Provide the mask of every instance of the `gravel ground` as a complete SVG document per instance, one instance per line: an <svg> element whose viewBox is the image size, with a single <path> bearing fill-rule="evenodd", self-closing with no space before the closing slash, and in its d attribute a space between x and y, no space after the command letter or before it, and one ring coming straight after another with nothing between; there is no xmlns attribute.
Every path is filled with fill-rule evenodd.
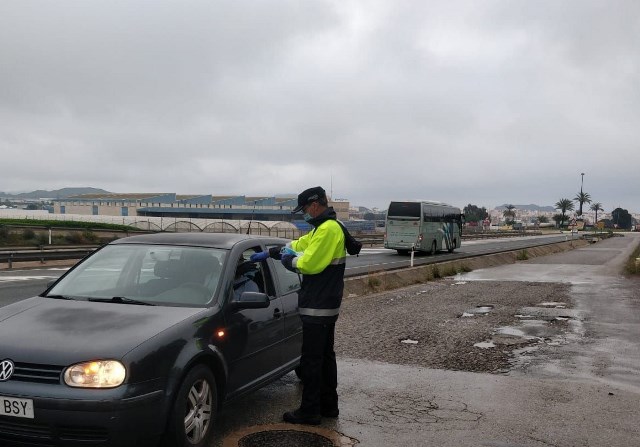
<svg viewBox="0 0 640 447"><path fill-rule="evenodd" d="M340 357L372 360L441 369L499 373L508 371L514 358L513 351L538 341L519 337L515 339L507 337L503 343L496 343L496 348L484 349L473 345L491 340L496 328L508 326L517 328L520 321L516 315L522 313L522 308L537 305L544 302L565 302L567 308L571 308L571 300L568 294L569 286L565 284L551 283L474 281L467 282L445 279L378 294L348 298L343 301L341 314L336 327L335 353ZM480 306L494 306L488 314L470 317L462 315L474 310ZM566 322L550 321L556 330L565 330ZM402 340L411 340L418 343L403 343Z"/></svg>

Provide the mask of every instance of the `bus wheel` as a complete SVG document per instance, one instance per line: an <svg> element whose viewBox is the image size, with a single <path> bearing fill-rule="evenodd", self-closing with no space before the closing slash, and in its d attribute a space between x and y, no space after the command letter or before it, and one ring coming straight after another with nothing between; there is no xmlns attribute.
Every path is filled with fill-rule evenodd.
<svg viewBox="0 0 640 447"><path fill-rule="evenodd" d="M435 255L437 250L437 245L435 241L433 241L432 244L430 253L431 255Z"/></svg>
<svg viewBox="0 0 640 447"><path fill-rule="evenodd" d="M452 242L452 243L449 249L448 250L449 253L453 253L455 248L457 244L457 241L454 239Z"/></svg>
<svg viewBox="0 0 640 447"><path fill-rule="evenodd" d="M397 252L400 256L401 255L405 256L409 254L409 250L404 250L398 249Z"/></svg>

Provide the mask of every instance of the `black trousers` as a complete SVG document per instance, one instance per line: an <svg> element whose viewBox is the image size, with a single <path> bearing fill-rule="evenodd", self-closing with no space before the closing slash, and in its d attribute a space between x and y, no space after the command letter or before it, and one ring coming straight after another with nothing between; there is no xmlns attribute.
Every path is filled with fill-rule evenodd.
<svg viewBox="0 0 640 447"><path fill-rule="evenodd" d="M309 323L303 321L303 339L301 357L301 365L303 386L302 401L299 409L306 414L319 415L323 409L330 410L338 408L337 382L337 371L336 358L334 350L334 343L335 323Z"/></svg>

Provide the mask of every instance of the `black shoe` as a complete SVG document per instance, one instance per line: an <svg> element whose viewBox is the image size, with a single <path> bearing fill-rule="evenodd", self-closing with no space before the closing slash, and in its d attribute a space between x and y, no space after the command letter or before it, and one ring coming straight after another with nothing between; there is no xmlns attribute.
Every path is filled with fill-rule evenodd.
<svg viewBox="0 0 640 447"><path fill-rule="evenodd" d="M335 408L322 409L321 411L321 415L322 417L331 418L337 418L339 415L339 410L336 406Z"/></svg>
<svg viewBox="0 0 640 447"><path fill-rule="evenodd" d="M299 408L296 410L284 413L283 417L283 421L295 424L318 425L321 423L321 415L306 414L301 412Z"/></svg>

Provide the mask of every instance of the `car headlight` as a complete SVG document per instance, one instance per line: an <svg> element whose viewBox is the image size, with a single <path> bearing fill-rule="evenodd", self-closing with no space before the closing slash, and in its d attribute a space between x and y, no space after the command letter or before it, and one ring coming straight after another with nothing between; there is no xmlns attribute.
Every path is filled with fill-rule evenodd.
<svg viewBox="0 0 640 447"><path fill-rule="evenodd" d="M97 388L109 388L116 387L122 384L126 376L126 370L123 364L114 360L105 360L103 361L94 361L81 363L73 365L66 369L64 376L64 380L67 385L74 387Z"/></svg>

